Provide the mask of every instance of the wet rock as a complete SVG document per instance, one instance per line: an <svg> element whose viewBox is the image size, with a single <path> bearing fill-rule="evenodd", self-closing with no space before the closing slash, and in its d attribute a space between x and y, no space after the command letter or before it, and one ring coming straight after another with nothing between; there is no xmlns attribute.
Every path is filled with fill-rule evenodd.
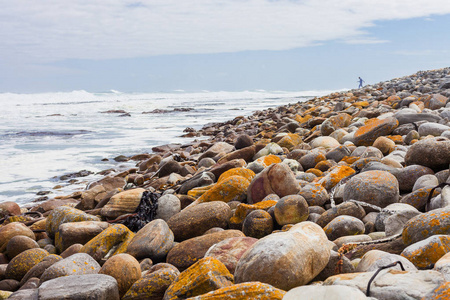
<svg viewBox="0 0 450 300"><path fill-rule="evenodd" d="M173 265L179 269L179 270L183 270L189 267L202 258L211 246L219 242L228 238L235 237L243 237L244 235L241 231L237 230L224 230L224 231L213 233L192 238L184 241L175 245L169 252L167 256L167 262Z"/></svg>
<svg viewBox="0 0 450 300"><path fill-rule="evenodd" d="M330 256L330 252L327 244L328 240L322 229L317 225L311 222L302 222L295 225L287 232L272 234L261 239L257 242L242 256L237 265L235 273L235 279L236 283L252 281L258 281L269 284L283 290L287 290L307 283L320 273L324 269L328 262Z"/></svg>
<svg viewBox="0 0 450 300"><path fill-rule="evenodd" d="M127 253L138 259L150 258L153 261L159 262L165 259L167 254L173 246L174 239L174 235L165 221L160 219L158 219L149 223L139 230L131 240L127 248Z"/></svg>
<svg viewBox="0 0 450 300"><path fill-rule="evenodd" d="M167 223L174 235L176 241L182 241L202 234L209 229L214 227L227 228L228 220L231 216L231 209L225 202L219 201L214 201L212 202L208 202L202 203L186 208L169 219Z"/></svg>
<svg viewBox="0 0 450 300"><path fill-rule="evenodd" d="M141 269L138 261L131 255L122 253L114 256L108 259L104 264L99 271L99 274L109 275L114 278L117 282L120 297L124 296L125 294L134 283L141 278Z"/></svg>

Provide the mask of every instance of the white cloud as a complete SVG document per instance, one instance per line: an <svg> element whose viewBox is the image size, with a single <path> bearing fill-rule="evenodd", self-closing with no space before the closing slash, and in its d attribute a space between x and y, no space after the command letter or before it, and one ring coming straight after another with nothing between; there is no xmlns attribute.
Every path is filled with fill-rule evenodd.
<svg viewBox="0 0 450 300"><path fill-rule="evenodd" d="M348 43L381 43L386 41L370 36L364 31L380 20L393 20L446 14L450 13L450 2L446 0L306 0L302 1L288 0L162 0L134 1L112 0L106 1L84 0L16 0L3 2L0 15L0 60L13 61L47 62L71 58L78 59L103 59L150 56L155 55L232 52L250 50L281 50L307 46L331 40L338 40Z"/></svg>

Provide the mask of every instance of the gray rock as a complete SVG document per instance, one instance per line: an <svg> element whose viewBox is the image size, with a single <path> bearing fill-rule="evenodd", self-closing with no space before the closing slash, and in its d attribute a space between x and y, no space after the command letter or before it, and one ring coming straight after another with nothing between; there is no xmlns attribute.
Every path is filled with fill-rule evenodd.
<svg viewBox="0 0 450 300"><path fill-rule="evenodd" d="M399 189L402 191L408 191L408 192L412 191L412 190L417 179L424 175L429 174L434 174L433 170L427 167L415 164L414 165L410 165L400 169L398 173L394 174L396 177L399 183Z"/></svg>
<svg viewBox="0 0 450 300"><path fill-rule="evenodd" d="M409 147L407 154L405 157L405 161L407 165L417 164L428 167L432 169L437 170L448 169L450 162L450 140L446 138L442 137L436 137L434 138L429 138L421 140Z"/></svg>
<svg viewBox="0 0 450 300"><path fill-rule="evenodd" d="M62 277L44 282L39 288L39 300L52 300L69 299L73 300L84 299L107 300L120 300L117 281L112 276L101 274L90 274L88 275L77 275L66 277Z"/></svg>
<svg viewBox="0 0 450 300"><path fill-rule="evenodd" d="M399 113L401 114L396 113L395 116L399 122L399 125L421 121L436 122L438 122L443 119L440 116L428 113Z"/></svg>
<svg viewBox="0 0 450 300"><path fill-rule="evenodd" d="M414 271L418 269L409 260L402 256L378 250L370 250L364 254L364 255L356 268L356 272L368 272L377 271L381 267L388 265L397 261L401 262L406 271ZM398 265L392 269L401 270L400 266Z"/></svg>
<svg viewBox="0 0 450 300"><path fill-rule="evenodd" d="M450 130L450 127L446 125L435 123L424 123L419 126L419 128L418 132L420 136L426 136L428 135L439 136L444 132Z"/></svg>
<svg viewBox="0 0 450 300"><path fill-rule="evenodd" d="M306 286L302 286L294 288L289 291L284 295L283 300L299 300L297 299L306 300L339 300L346 299L359 300L372 299L365 296L365 294L356 288L345 286L331 286L311 285Z"/></svg>
<svg viewBox="0 0 450 300"><path fill-rule="evenodd" d="M421 299L430 292L437 286L445 282L445 279L441 273L432 270L400 272L396 269L390 269L382 270L371 284L370 295L379 300L402 300ZM366 291L368 282L375 272L365 272L363 273L355 273L332 276L325 280L324 285L341 285L355 287L365 293Z"/></svg>
<svg viewBox="0 0 450 300"><path fill-rule="evenodd" d="M342 215L335 218L324 227L324 230L329 240L334 240L340 237L360 234L364 234L365 228L364 223L360 219L350 216L346 215Z"/></svg>
<svg viewBox="0 0 450 300"><path fill-rule="evenodd" d="M52 279L65 276L72 276L90 274L97 274L101 268L97 261L92 258L89 254L83 253L77 253L65 259L59 261L55 263L45 270L40 279L41 284Z"/></svg>
<svg viewBox="0 0 450 300"><path fill-rule="evenodd" d="M439 182L436 176L431 174L427 174L418 178L415 183L412 190L413 191L423 188L431 188L436 186L440 183Z"/></svg>
<svg viewBox="0 0 450 300"><path fill-rule="evenodd" d="M168 194L161 196L158 200L158 206L156 212L156 217L157 219L161 219L167 222L170 218L181 210L181 203L178 197L174 195L170 194Z"/></svg>

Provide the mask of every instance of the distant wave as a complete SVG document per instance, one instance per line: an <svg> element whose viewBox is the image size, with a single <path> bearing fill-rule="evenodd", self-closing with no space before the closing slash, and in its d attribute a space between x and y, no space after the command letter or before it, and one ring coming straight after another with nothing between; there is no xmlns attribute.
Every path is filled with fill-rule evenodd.
<svg viewBox="0 0 450 300"><path fill-rule="evenodd" d="M84 134L92 133L92 131L84 130L75 130L71 131L24 131L12 133L9 133L1 135L3 137L12 137L16 136L19 137L36 136L40 137L47 136L56 136L65 137Z"/></svg>

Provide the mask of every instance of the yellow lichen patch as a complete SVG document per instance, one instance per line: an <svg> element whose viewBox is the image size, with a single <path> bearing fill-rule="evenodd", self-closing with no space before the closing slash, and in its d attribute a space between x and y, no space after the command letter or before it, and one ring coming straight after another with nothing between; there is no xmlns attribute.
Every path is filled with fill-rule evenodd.
<svg viewBox="0 0 450 300"><path fill-rule="evenodd" d="M230 222L237 224L242 223L245 218L251 211L260 209L266 211L273 206L276 205L277 201L273 200L264 200L266 201L261 201L254 204L248 204L242 203L237 206L234 216L230 219Z"/></svg>
<svg viewBox="0 0 450 300"><path fill-rule="evenodd" d="M344 162L348 164L352 164L358 160L359 159L360 159L359 157L355 156L344 156L341 160L341 162Z"/></svg>
<svg viewBox="0 0 450 300"><path fill-rule="evenodd" d="M17 215L19 216L13 216L7 217L5 221L2 223L5 225L15 222L21 222L23 223L28 222L33 220L33 218L29 216L21 215Z"/></svg>
<svg viewBox="0 0 450 300"><path fill-rule="evenodd" d="M43 219L32 224L29 228L32 230L45 230L46 226L46 224L47 218L46 218L44 219Z"/></svg>
<svg viewBox="0 0 450 300"><path fill-rule="evenodd" d="M401 255L406 258L413 263L416 267L421 268L426 268L430 266L435 264L440 258L450 251L450 237L443 235L439 236L434 236L427 239L421 242L416 243L411 245L404 250Z"/></svg>
<svg viewBox="0 0 450 300"><path fill-rule="evenodd" d="M307 114L306 113L304 117L303 117L299 115L296 115L294 118L297 122L301 124L306 122L311 119L312 119L312 116Z"/></svg>
<svg viewBox="0 0 450 300"><path fill-rule="evenodd" d="M37 264L44 258L50 254L46 250L38 248L33 248L35 249L30 249L23 252L18 255L11 260L6 269L5 273L5 277L9 279L13 279L19 281L23 278L28 271Z"/></svg>
<svg viewBox="0 0 450 300"><path fill-rule="evenodd" d="M231 274L223 263L216 259L211 257L207 257L198 261L180 274L176 280L172 283L166 291L164 299L168 300L183 299L200 295L219 289L233 285L234 279L233 275Z"/></svg>
<svg viewBox="0 0 450 300"><path fill-rule="evenodd" d="M389 104L390 103L396 102L401 100L401 98L400 97L396 95L391 95L393 96L389 96L386 100Z"/></svg>
<svg viewBox="0 0 450 300"><path fill-rule="evenodd" d="M323 172L318 169L312 168L308 169L305 173L309 173L313 174L318 177L321 177L323 174Z"/></svg>
<svg viewBox="0 0 450 300"><path fill-rule="evenodd" d="M281 159L278 156L271 154L269 155L268 155L261 157L256 160L256 162L260 163L264 166L267 167L273 164L280 163L281 163Z"/></svg>
<svg viewBox="0 0 450 300"><path fill-rule="evenodd" d="M256 174L251 170L250 169L240 168L233 168L221 174L217 182L219 183L220 182L232 176L238 175L243 177L250 181L254 178Z"/></svg>
<svg viewBox="0 0 450 300"><path fill-rule="evenodd" d="M342 179L354 174L355 170L354 169L347 166L334 166L329 172L320 182L320 183L324 188L328 190L332 188L338 184Z"/></svg>
<svg viewBox="0 0 450 300"><path fill-rule="evenodd" d="M205 202L218 201L228 202L236 200L241 201L245 199L247 191L248 186L250 185L250 181L243 177L237 175L233 175L217 183L211 188L198 198L199 203Z"/></svg>
<svg viewBox="0 0 450 300"><path fill-rule="evenodd" d="M302 142L302 140L300 136L296 134L289 133L280 139L277 143L280 147L284 147L290 150Z"/></svg>
<svg viewBox="0 0 450 300"><path fill-rule="evenodd" d="M254 300L281 300L286 292L282 290L276 288L268 284L263 283L259 282L246 282L219 289L197 297L190 299L193 300L222 300L226 299L241 300L253 299Z"/></svg>
<svg viewBox="0 0 450 300"><path fill-rule="evenodd" d="M359 101L354 103L353 102L352 106L361 107L368 107L370 105L368 101Z"/></svg>
<svg viewBox="0 0 450 300"><path fill-rule="evenodd" d="M126 293L122 299L122 300L143 299L162 299L166 290L170 285L174 281L178 275L177 272L170 268L163 268L151 273L136 281Z"/></svg>
<svg viewBox="0 0 450 300"><path fill-rule="evenodd" d="M187 192L188 195L194 197L194 198L198 198L215 185L213 184L209 185L195 188L192 189Z"/></svg>
<svg viewBox="0 0 450 300"><path fill-rule="evenodd" d="M403 144L403 139L401 135L388 135L390 136L385 136L388 138L392 140L392 142L393 140L395 144Z"/></svg>
<svg viewBox="0 0 450 300"><path fill-rule="evenodd" d="M118 246L118 248L115 252L117 255L120 248L122 252L124 252L120 244L125 243L129 243L134 235L127 227L121 224L116 224L111 226L104 230L99 234L83 246L80 250L81 253L86 253L92 256L95 260L100 261L114 246Z"/></svg>

